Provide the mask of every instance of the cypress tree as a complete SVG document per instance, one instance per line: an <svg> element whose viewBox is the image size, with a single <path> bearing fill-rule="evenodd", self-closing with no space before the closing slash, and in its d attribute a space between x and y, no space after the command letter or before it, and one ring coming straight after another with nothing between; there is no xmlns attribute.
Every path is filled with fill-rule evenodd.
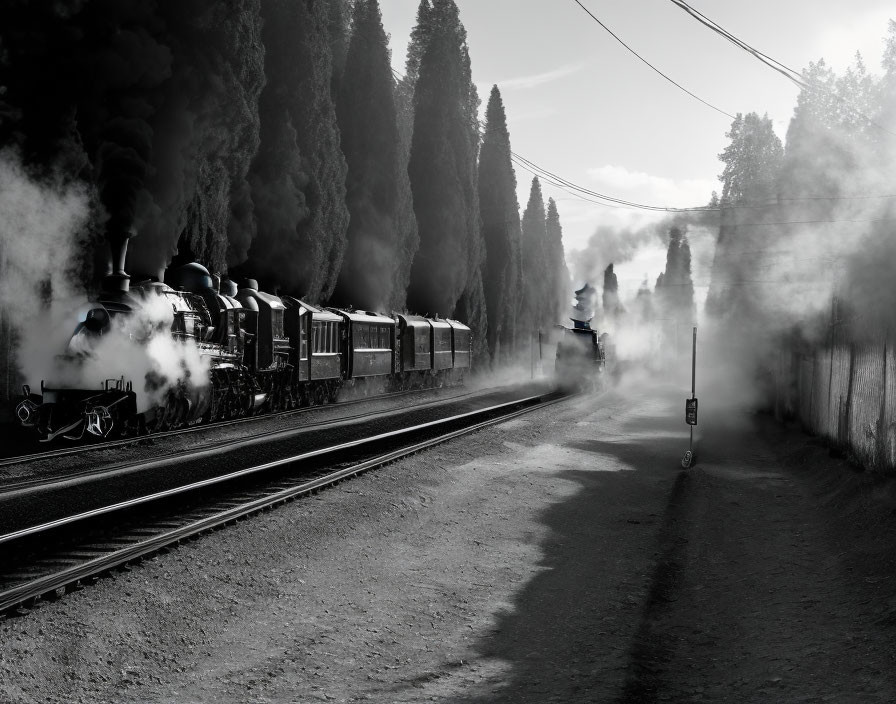
<svg viewBox="0 0 896 704"><path fill-rule="evenodd" d="M618 279L614 271L614 264L610 263L606 268L604 272L604 276L602 298L604 313L607 319L614 319L623 312L618 293Z"/></svg>
<svg viewBox="0 0 896 704"><path fill-rule="evenodd" d="M261 143L250 178L259 234L252 246L245 271L259 277L265 284L316 301L328 299L334 287L342 260L349 215L345 204L346 163L341 151L335 111L331 97L331 56L325 4L308 0L262 0L266 84L260 99Z"/></svg>
<svg viewBox="0 0 896 704"><path fill-rule="evenodd" d="M395 83L396 106L398 113L399 130L402 148L406 164L409 160L414 120L414 92L419 71L420 60L427 41L432 31L432 10L429 0L421 0L417 10L416 24L411 33L407 53L405 75Z"/></svg>
<svg viewBox="0 0 896 704"><path fill-rule="evenodd" d="M467 291L472 306L482 305L476 299L481 288L476 285L475 276L482 262L483 250L480 231L476 170L478 132L474 109L475 89L472 83L465 32L454 0L435 0L427 14L431 24L420 61L419 74L414 90L414 125L408 169L419 232L420 244L412 266L407 305L418 312L446 315L453 313L462 295ZM477 331L477 341L482 341L484 330Z"/></svg>
<svg viewBox="0 0 896 704"><path fill-rule="evenodd" d="M546 326L543 314L544 308L543 301L547 291L544 272L547 255L545 244L547 237L545 208L539 178L533 177L529 198L521 223L521 308L519 316L521 340L525 340L535 331L544 330Z"/></svg>
<svg viewBox="0 0 896 704"><path fill-rule="evenodd" d="M346 198L350 216L347 250L334 296L336 300L369 309L400 309L404 303L409 259L405 253L416 233L413 219L409 224L402 216L402 199L407 193L406 165L401 152L387 41L377 0L358 0L354 6L353 26L337 108L343 149L348 167L346 182Z"/></svg>
<svg viewBox="0 0 896 704"><path fill-rule="evenodd" d="M654 314L653 295L649 287L647 278L642 283L636 295L635 304L636 324L642 325L653 323Z"/></svg>
<svg viewBox="0 0 896 704"><path fill-rule="evenodd" d="M161 214L144 225L143 234L152 235L141 242L135 240L134 259L144 244L159 250L167 229L180 234L179 250L218 272L226 271L228 262L241 262L255 233L249 186L246 178L259 144L258 99L264 83L264 50L260 42L261 27L260 0L244 3L236 10L211 0L183 0L177 3L163 3L159 8L169 27L179 29L172 41L175 68L167 106L161 113L167 123L157 129L160 134L178 134L186 123L190 125L187 143L179 145L181 178L172 178L170 170L175 144L156 151L153 159L156 175L150 182ZM190 96L189 102L183 105L182 96ZM171 253L165 251L162 267Z"/></svg>
<svg viewBox="0 0 896 704"><path fill-rule="evenodd" d="M783 148L768 116L760 117L756 113L738 114L727 134L731 141L719 157L726 166L719 178L723 185L720 201L721 221L712 271L712 278L706 304L707 312L715 316L723 316L735 310L753 308L755 302L741 284L757 264L756 257L744 256L747 251L760 251L767 246L772 230L753 226L766 215L758 210L743 211L730 207L745 204L763 204L773 202L776 196L783 155ZM745 211L751 227L739 227L739 219Z"/></svg>
<svg viewBox="0 0 896 704"><path fill-rule="evenodd" d="M329 38L332 61L331 84L331 95L334 102L338 101L339 97L341 80L346 70L346 65L351 29L351 21L353 13L351 0L325 0L327 7L327 31Z"/></svg>
<svg viewBox="0 0 896 704"><path fill-rule="evenodd" d="M486 112L486 125L479 159L479 201L486 255L484 274L484 290L488 319L488 350L494 361L499 351L506 358L513 350L520 282L519 278L521 229L516 191L516 178L512 167L510 141L505 112L499 89L493 86Z"/></svg>
<svg viewBox="0 0 896 704"><path fill-rule="evenodd" d="M405 73L404 79L410 87L410 94L413 95L413 89L419 75L421 61L426 48L435 30L434 25L436 16L433 9L431 0L420 0L417 12L415 25L411 32L406 58Z"/></svg>
<svg viewBox="0 0 896 704"><path fill-rule="evenodd" d="M665 271L662 275L662 287L658 287L658 301L662 315L683 326L693 324L695 317L694 290L691 272L691 255L687 237L680 228L674 227L670 229Z"/></svg>
<svg viewBox="0 0 896 704"><path fill-rule="evenodd" d="M569 272L565 260L565 256L562 238L562 228L556 203L553 198L549 198L546 219L546 246L548 254L548 262L549 269L547 275L550 281L550 285L545 303L544 316L548 326L553 325L558 319L564 317L569 304L572 290Z"/></svg>

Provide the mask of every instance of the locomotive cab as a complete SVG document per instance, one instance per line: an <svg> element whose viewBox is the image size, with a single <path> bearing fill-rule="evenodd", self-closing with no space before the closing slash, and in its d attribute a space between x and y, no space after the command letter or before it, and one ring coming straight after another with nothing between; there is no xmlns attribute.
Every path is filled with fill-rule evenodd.
<svg viewBox="0 0 896 704"><path fill-rule="evenodd" d="M239 290L236 297L243 309L242 328L247 335L244 358L249 369L255 373L278 370L289 364L289 341L286 337L284 326L284 316L285 306L278 297L259 291L257 282L249 278Z"/></svg>
<svg viewBox="0 0 896 704"><path fill-rule="evenodd" d="M604 348L599 339L597 331L584 327L568 328L562 327L562 335L557 347L555 367L555 373L561 386L565 388L577 389L593 387L599 383L599 375L604 371L605 359Z"/></svg>
<svg viewBox="0 0 896 704"><path fill-rule="evenodd" d="M193 296L186 296L199 319L189 321L185 320L176 322L176 326L184 330L174 330L175 334L184 335L189 327L193 326L193 335L199 343L204 343L206 353L214 353L224 361L238 364L242 356L243 341L239 323L242 306L236 299L236 286L231 282L218 283L217 277L212 277L206 268L194 262L183 266L168 270L165 277L166 283L172 288Z"/></svg>

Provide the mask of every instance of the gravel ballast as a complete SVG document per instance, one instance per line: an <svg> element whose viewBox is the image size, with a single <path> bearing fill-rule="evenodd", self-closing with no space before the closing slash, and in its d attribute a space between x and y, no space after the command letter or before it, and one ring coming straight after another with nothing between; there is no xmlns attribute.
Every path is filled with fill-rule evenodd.
<svg viewBox="0 0 896 704"><path fill-rule="evenodd" d="M834 701L891 701L893 677L885 672L892 646L885 595L858 554L876 548L875 570L884 570L882 530L893 523L882 510L873 540L835 531L838 515L856 526L857 497L887 492L798 434L766 429L760 436L752 422L702 444L699 467L684 474L678 464L687 441L678 398L641 394L611 392L577 398L476 433L186 544L54 602L42 602L29 615L0 621L0 702L384 702L801 701L799 693L831 693ZM825 675L823 665L843 650L844 639L824 627L832 609L850 622L850 643L866 644L851 674ZM779 540L770 550L787 569L767 569L769 539L797 531L800 539ZM851 581L861 582L862 607L849 600ZM804 589L821 562L828 578ZM776 630L791 634L779 643L767 635ZM758 600L759 592L795 597ZM837 608L818 609L831 596ZM812 667L798 667L810 651ZM862 699L848 698L859 683Z"/></svg>

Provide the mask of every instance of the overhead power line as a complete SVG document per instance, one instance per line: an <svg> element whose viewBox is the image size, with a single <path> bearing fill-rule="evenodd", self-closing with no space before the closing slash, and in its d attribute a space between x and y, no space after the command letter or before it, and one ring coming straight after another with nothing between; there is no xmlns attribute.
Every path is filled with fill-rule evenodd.
<svg viewBox="0 0 896 704"><path fill-rule="evenodd" d="M669 82L695 99L714 110L734 120L735 116L719 108L704 100L678 83L644 58L633 49L587 8L578 0L572 0L619 43L642 62Z"/></svg>
<svg viewBox="0 0 896 704"><path fill-rule="evenodd" d="M781 74L801 88L810 88L809 84L804 81L801 73L776 60L753 47L726 30L717 23L706 16L683 0L671 0L676 6L683 10L706 27L719 34L734 45L751 54L760 61Z"/></svg>
<svg viewBox="0 0 896 704"><path fill-rule="evenodd" d="M515 152L511 151L511 159L516 165L547 183L580 200L612 208L638 209L656 212L682 213L693 212L720 212L723 208L706 206L684 207L660 206L635 202L608 195L579 185L543 167ZM895 198L896 194L890 195L827 196L792 198L783 198L765 203L740 204L725 206L726 210L765 209L775 206L780 201L843 200L883 198ZM771 223L766 224L808 224L836 222L878 222L876 221L835 221L814 221ZM404 80L404 76L394 68L390 67L395 79L400 82ZM481 140L485 127L485 123L479 119L479 131ZM763 224L757 223L744 226L759 226Z"/></svg>
<svg viewBox="0 0 896 704"><path fill-rule="evenodd" d="M694 8L684 0L669 0L674 4L700 23L739 48L745 51L764 64L785 77L803 90L821 92L838 101L848 110L865 121L870 125L886 133L896 136L896 134L878 123L872 118L862 112L842 97L828 90L819 84L806 81L803 74L760 51L724 28L716 22Z"/></svg>

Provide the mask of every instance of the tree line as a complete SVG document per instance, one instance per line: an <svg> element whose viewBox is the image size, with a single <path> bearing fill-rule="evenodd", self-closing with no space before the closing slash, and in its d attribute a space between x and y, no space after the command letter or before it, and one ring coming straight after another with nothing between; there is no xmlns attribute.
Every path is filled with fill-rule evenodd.
<svg viewBox="0 0 896 704"><path fill-rule="evenodd" d="M802 336L825 336L832 306L850 313L850 334L856 339L896 331L896 282L890 269L896 255L892 167L896 159L896 22L890 20L880 75L870 73L860 55L839 75L821 58L802 71L803 84L783 141L777 135L770 117L753 112L736 115L725 135L728 141L721 154L720 192L714 192L704 210L676 216L662 226L668 245L666 263L653 288L645 281L627 312L619 301L612 263L604 274L603 316L617 322L625 315L633 322L665 321L664 327L690 325L696 318L688 227L706 228L717 232L705 311L709 318L740 333L729 338L734 344L754 343L797 325Z"/></svg>
<svg viewBox="0 0 896 704"><path fill-rule="evenodd" d="M809 64L802 74L806 86L801 90L783 142L775 133L771 119L756 113L738 114L726 135L730 141L722 153L721 194L714 194L710 204L721 212L706 312L722 321L750 321L778 328L831 309L832 296L849 301L862 318L854 332L878 332L890 328L896 292L889 264L896 255L896 240L893 236L892 167L896 150L896 23L890 20L880 76L870 73L858 52L852 64L839 75L823 59Z"/></svg>
<svg viewBox="0 0 896 704"><path fill-rule="evenodd" d="M149 3L133 0L100 0L72 5L9 0L0 11L0 148L14 151L32 177L55 187L86 184L92 216L78 243L79 258L63 274L78 279L85 291L95 291L108 267L108 246L128 242L128 270L132 277L160 276L167 265L196 259L217 273L258 278L264 288L317 302L460 318L474 328L478 363L512 360L533 330L554 325L571 288L563 259L562 231L555 201L544 203L537 178L521 219L506 116L498 86L491 90L483 123L463 24L455 0L421 0L408 46L405 75L394 75L378 0L251 0L236 4L207 0Z"/></svg>

